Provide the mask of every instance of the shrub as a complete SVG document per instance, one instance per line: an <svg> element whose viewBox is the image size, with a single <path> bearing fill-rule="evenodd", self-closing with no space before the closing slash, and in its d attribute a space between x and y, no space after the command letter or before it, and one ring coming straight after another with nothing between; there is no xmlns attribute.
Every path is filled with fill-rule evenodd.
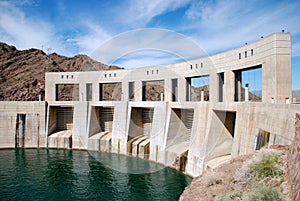
<svg viewBox="0 0 300 201"><path fill-rule="evenodd" d="M241 193L238 191L233 191L229 193L228 194L222 195L218 197L216 197L218 198L214 200L217 201L240 201L241 199Z"/></svg>
<svg viewBox="0 0 300 201"><path fill-rule="evenodd" d="M283 200L280 196L279 192L272 188L272 187L265 185L260 184L253 189L242 197L244 201L283 201Z"/></svg>
<svg viewBox="0 0 300 201"><path fill-rule="evenodd" d="M250 167L249 172L250 174L256 176L260 179L271 176L272 177L278 177L283 175L283 171L280 167L279 162L279 157L275 155L265 155L260 162L259 162L255 164Z"/></svg>

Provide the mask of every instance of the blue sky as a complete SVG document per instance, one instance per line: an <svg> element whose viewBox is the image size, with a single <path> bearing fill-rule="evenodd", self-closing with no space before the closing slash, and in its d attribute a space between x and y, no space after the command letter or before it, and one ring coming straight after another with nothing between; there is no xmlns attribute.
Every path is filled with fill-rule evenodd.
<svg viewBox="0 0 300 201"><path fill-rule="evenodd" d="M77 54L85 54L89 55L99 46L122 33L137 29L150 28L168 29L183 35L196 43L209 55L228 50L250 42L275 32L279 32L283 29L292 34L293 89L300 89L300 1L289 1L233 0L211 1L187 0L115 0L111 1L103 0L14 0L7 1L0 0L0 41L13 45L20 49L35 48L42 49L46 52L56 52L63 55L70 56ZM172 55L158 51L142 51L129 54L117 60L115 64L126 67L147 66L147 65L173 63L177 59Z"/></svg>

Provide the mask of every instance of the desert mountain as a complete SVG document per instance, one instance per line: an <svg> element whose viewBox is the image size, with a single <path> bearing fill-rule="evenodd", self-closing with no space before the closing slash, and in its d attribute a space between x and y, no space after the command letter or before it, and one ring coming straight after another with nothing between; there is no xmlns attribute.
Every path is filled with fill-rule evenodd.
<svg viewBox="0 0 300 201"><path fill-rule="evenodd" d="M13 46L11 46L0 42L0 101L33 101L38 100L40 93L44 98L45 88L45 72L86 71L97 71L115 69L120 69L116 66L109 66L93 60L89 57L85 55L78 55L70 58L53 53L48 55L40 49L18 50Z"/></svg>

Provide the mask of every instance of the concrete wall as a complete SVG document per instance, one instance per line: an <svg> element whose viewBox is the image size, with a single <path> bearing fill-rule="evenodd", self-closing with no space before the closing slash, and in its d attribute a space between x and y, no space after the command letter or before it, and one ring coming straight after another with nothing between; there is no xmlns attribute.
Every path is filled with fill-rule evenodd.
<svg viewBox="0 0 300 201"><path fill-rule="evenodd" d="M255 151L255 143L256 137L260 129L267 131L271 133L269 144L290 144L293 138L295 129L294 120L295 113L300 112L300 105L294 104L246 103L238 103L226 104L224 103L212 104L208 102L188 102L182 103L152 102L113 102L77 103L66 103L48 102L48 115L45 114L46 106L45 102L0 102L1 113L0 118L1 134L1 147L15 147L16 124L17 114L26 114L26 122L25 147L46 147L46 134L50 134L46 126L50 127L51 121L46 124L45 117L50 118L51 114L50 109L59 106L74 106L74 117L73 124L77 124L72 129L73 148L82 149L87 149L87 143L92 131L95 132L100 128L95 118L95 107L114 107L114 119L112 135L111 151L116 153L127 154L127 143L129 132L129 124L131 117L131 112L132 108L154 108L152 127L150 138L150 154L149 159L164 164L170 164L169 158L175 159L177 155L170 154L168 141L177 139L176 137L172 138L174 133L181 135L176 128L181 125L182 121L178 119L174 122L174 110L194 109L194 115L193 126L190 139L185 149L189 150L186 168L186 173L194 176L198 175L205 169L206 165L210 161L222 156L230 154L234 157ZM228 119L224 116L227 112L236 112L236 119L234 131L234 138L227 127ZM181 141L172 144L180 145ZM175 150L174 153L178 152L181 150Z"/></svg>
<svg viewBox="0 0 300 201"><path fill-rule="evenodd" d="M272 144L284 144L282 145L290 144L292 139L293 139L295 126L294 123L294 117L296 113L300 110L299 105L287 104L267 104L261 103L259 104L250 103L246 104L237 104L236 134L234 140L234 147L232 151L232 155L235 156L245 154L253 151L255 146L254 142L260 128L271 133L271 137L270 142Z"/></svg>
<svg viewBox="0 0 300 201"><path fill-rule="evenodd" d="M114 104L114 118L113 129L112 148L112 152L117 153L127 154L127 136L126 132L128 119L128 106L127 102L118 102Z"/></svg>
<svg viewBox="0 0 300 201"><path fill-rule="evenodd" d="M230 155L231 153L233 141L233 137L226 127L226 124L228 120L226 118L226 111L211 111L212 114L211 119L212 117L211 122L208 134L208 136L206 139L206 145L206 149L204 162L206 162L210 160L221 156Z"/></svg>
<svg viewBox="0 0 300 201"><path fill-rule="evenodd" d="M142 101L143 82L154 81L160 80L164 82L164 101L172 101L172 79L178 79L178 102L186 101L187 94L186 79L193 77L206 76L210 76L210 102L219 102L219 84L218 73L224 73L224 102L233 102L235 93L235 72L245 70L259 65L262 66L262 102L286 103L286 99L292 100L291 81L291 42L289 33L274 33L264 38L238 48L222 53L208 57L189 61L161 66L146 67L134 69L91 72L70 72L46 73L46 90L45 99L48 101L55 101L55 85L60 84L79 84L79 95L80 101L85 101L87 92L86 83L92 83L93 101L99 101L99 87L101 84L122 82L121 100L125 101L129 100L129 82L134 82L134 87L135 101ZM244 56L247 51L247 57ZM241 58L238 57L241 53Z"/></svg>
<svg viewBox="0 0 300 201"><path fill-rule="evenodd" d="M26 114L24 147L46 147L48 139L52 147L101 150L99 146L104 144L106 151L123 154L127 154L127 147L128 137L138 135L143 128L139 123L142 117L138 111L144 108L154 108L153 119L147 140L150 141L150 154L144 158L177 168L178 164L188 175L197 176L213 161L219 161L255 151L255 142L260 129L272 133L268 144L290 144L294 134L294 117L296 113L300 113L300 105L290 104L287 100L291 100L291 43L289 33L276 33L244 46L219 54L186 62L177 63L158 67L154 66L134 69L90 72L60 72L46 73L46 102L0 102L0 147L14 147L16 143L15 138L17 132L19 136L19 143L23 144L22 131L23 126L17 126L18 114ZM246 102L234 101L236 89L236 72L253 67L258 65L262 65L262 102ZM190 102L187 98L190 86L187 81L192 77L196 77L209 75L210 101ZM142 101L143 89L143 82L163 80L164 86L164 99L160 101ZM79 84L79 101L56 101L55 90L57 84ZM122 82L121 101L99 101L101 84ZM56 107L73 107L73 125L62 132L54 132L57 124ZM101 127L97 110L101 107L110 107L114 109L112 135L101 134ZM189 110L194 112L192 125L189 131L190 135L187 139L187 128L186 124L175 112ZM172 79L177 79L178 86L177 101L172 102ZM218 74L224 72L223 101L219 101L220 84ZM134 83L134 101L129 100L129 82ZM92 84L92 100L87 102L87 83ZM105 142L101 142L101 138L105 138ZM247 59L244 55L247 50Z"/></svg>
<svg viewBox="0 0 300 201"><path fill-rule="evenodd" d="M46 102L9 102L3 101L5 102L0 102L0 147L2 148L7 147L14 148L16 143L16 138L15 140L16 135L17 125L18 124L17 119L18 114L24 114L25 116L24 129L23 127L24 137L24 147L45 147L46 145L45 121L46 115L45 111L46 111Z"/></svg>

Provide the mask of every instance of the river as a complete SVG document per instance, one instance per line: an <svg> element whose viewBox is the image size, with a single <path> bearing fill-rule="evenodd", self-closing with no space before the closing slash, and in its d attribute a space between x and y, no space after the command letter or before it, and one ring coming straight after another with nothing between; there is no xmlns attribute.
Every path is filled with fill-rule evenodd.
<svg viewBox="0 0 300 201"><path fill-rule="evenodd" d="M169 168L165 168L154 163L133 157L122 156L114 154L72 150L36 149L7 149L5 150L0 150L0 194L1 200L106 200L144 200L178 200L185 187L191 182L191 179L183 174ZM121 166L125 165L124 160L127 167L135 167L137 163L143 170L150 170L135 174L134 169L126 168L127 172ZM101 162L112 158L118 158L118 160L110 160L110 163L120 163L115 164L110 167L109 163Z"/></svg>

